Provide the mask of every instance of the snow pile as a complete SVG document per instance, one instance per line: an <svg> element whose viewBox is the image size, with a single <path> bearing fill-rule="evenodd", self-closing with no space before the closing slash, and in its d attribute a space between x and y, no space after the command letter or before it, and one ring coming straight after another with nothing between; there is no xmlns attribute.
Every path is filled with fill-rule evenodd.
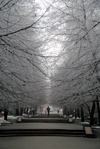
<svg viewBox="0 0 100 149"><path fill-rule="evenodd" d="M65 118L68 116L64 115L64 119Z"/></svg>
<svg viewBox="0 0 100 149"><path fill-rule="evenodd" d="M8 121L4 120L4 116L2 117L0 117L0 125L3 124L9 124L14 120L17 120L18 118L18 116L14 117L15 116L7 116ZM11 122L9 122L10 120Z"/></svg>
<svg viewBox="0 0 100 149"><path fill-rule="evenodd" d="M10 122L5 120L4 121L4 117L1 117L0 120L0 125L3 124L10 124Z"/></svg>
<svg viewBox="0 0 100 149"><path fill-rule="evenodd" d="M97 126L94 128L99 129L100 129L100 126Z"/></svg>
<svg viewBox="0 0 100 149"><path fill-rule="evenodd" d="M10 119L17 119L19 117L9 116L7 117L8 121Z"/></svg>
<svg viewBox="0 0 100 149"><path fill-rule="evenodd" d="M84 125L86 125L84 124L89 125L89 122L80 122L80 124Z"/></svg>
<svg viewBox="0 0 100 149"><path fill-rule="evenodd" d="M23 117L27 117L28 115L24 113L22 115Z"/></svg>
<svg viewBox="0 0 100 149"><path fill-rule="evenodd" d="M78 117L77 117L76 119L82 119Z"/></svg>

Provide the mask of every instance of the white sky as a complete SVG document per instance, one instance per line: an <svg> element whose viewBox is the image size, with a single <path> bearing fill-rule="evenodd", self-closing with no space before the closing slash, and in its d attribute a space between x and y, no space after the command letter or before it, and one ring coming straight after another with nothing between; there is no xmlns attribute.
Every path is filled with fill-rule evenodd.
<svg viewBox="0 0 100 149"><path fill-rule="evenodd" d="M62 48L60 43L58 41L58 43L52 40L53 41L48 42L48 44L45 44L47 45L43 47L44 51L43 49L43 55L48 56L58 56L60 54L61 50L61 48ZM41 8L42 9L39 9L37 13L40 13L40 15L44 13L43 12L48 8L49 5L50 7L50 3L51 4L53 0L35 0L36 4L37 2ZM61 63L59 62L58 62L59 64ZM53 64L53 61L52 62Z"/></svg>

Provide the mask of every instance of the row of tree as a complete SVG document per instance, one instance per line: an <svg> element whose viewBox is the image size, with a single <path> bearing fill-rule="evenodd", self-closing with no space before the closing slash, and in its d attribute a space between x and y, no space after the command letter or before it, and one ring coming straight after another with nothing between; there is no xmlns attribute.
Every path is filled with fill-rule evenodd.
<svg viewBox="0 0 100 149"><path fill-rule="evenodd" d="M0 109L5 111L7 114L7 111L17 109L24 108L28 106L34 107L35 106L39 105L45 101L45 93L46 81L45 83L46 74L41 66L43 62L43 59L39 48L42 42L41 38L39 36L39 31L36 27L43 16L38 15L37 11L40 7L32 0L3 0L1 1L0 2Z"/></svg>
<svg viewBox="0 0 100 149"><path fill-rule="evenodd" d="M45 103L47 99L54 104L57 104L61 106L66 106L68 110L72 109L74 110L85 103L90 101L99 100L100 91L99 86L100 88L100 9L99 11L100 4L99 0L58 0L46 1L44 7L42 2L40 7L35 1L31 0L2 0L0 3L0 108L6 111L8 109L12 107L20 107L18 108L24 107L27 105L31 106ZM100 111L99 105L97 110ZM58 48L53 48L56 46Z"/></svg>
<svg viewBox="0 0 100 149"><path fill-rule="evenodd" d="M77 109L80 105L82 105L87 102L92 101L99 99L100 93L100 11L99 9L100 5L100 1L98 0L58 0L53 3L49 13L50 20L48 24L52 23L50 27L49 24L47 30L54 40L59 42L60 44L61 42L62 48L60 55L59 53L58 62L56 59L55 64L55 66L53 72L51 76L51 93L50 98L51 102L54 102L54 104L58 104L64 106L66 106L68 110L73 109L73 110ZM100 113L100 109L98 106L98 110Z"/></svg>

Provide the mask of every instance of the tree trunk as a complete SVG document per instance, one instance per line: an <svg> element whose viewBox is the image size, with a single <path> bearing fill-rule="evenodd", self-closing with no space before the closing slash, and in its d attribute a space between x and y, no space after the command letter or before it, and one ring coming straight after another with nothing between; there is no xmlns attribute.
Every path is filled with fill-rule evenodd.
<svg viewBox="0 0 100 149"><path fill-rule="evenodd" d="M90 114L91 113L90 108L88 105L87 106L89 113Z"/></svg>
<svg viewBox="0 0 100 149"><path fill-rule="evenodd" d="M22 117L23 112L23 108L21 108L20 110L20 114Z"/></svg>
<svg viewBox="0 0 100 149"><path fill-rule="evenodd" d="M93 103L92 109L90 115L90 125L93 125L94 123L94 117L93 119L95 108L95 100Z"/></svg>
<svg viewBox="0 0 100 149"><path fill-rule="evenodd" d="M81 122L84 122L84 117L83 106L81 108Z"/></svg>
<svg viewBox="0 0 100 149"><path fill-rule="evenodd" d="M68 109L64 108L63 113L63 115L66 115L67 114L67 110Z"/></svg>
<svg viewBox="0 0 100 149"><path fill-rule="evenodd" d="M75 110L75 118L77 118L77 110Z"/></svg>
<svg viewBox="0 0 100 149"><path fill-rule="evenodd" d="M100 112L99 101L97 101L97 107L98 117L99 127L100 125Z"/></svg>
<svg viewBox="0 0 100 149"><path fill-rule="evenodd" d="M16 109L16 116L19 116L19 109Z"/></svg>
<svg viewBox="0 0 100 149"><path fill-rule="evenodd" d="M6 110L4 110L4 120L7 120L8 111Z"/></svg>
<svg viewBox="0 0 100 149"><path fill-rule="evenodd" d="M28 106L26 109L26 114L28 114Z"/></svg>
<svg viewBox="0 0 100 149"><path fill-rule="evenodd" d="M66 109L66 115L69 116L70 114L69 110Z"/></svg>
<svg viewBox="0 0 100 149"><path fill-rule="evenodd" d="M79 107L77 110L78 117L80 118L80 116Z"/></svg>

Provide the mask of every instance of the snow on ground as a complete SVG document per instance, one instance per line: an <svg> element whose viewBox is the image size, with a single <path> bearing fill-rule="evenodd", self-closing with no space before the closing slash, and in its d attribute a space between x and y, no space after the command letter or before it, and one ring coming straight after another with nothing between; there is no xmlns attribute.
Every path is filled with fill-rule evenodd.
<svg viewBox="0 0 100 149"><path fill-rule="evenodd" d="M84 125L86 125L84 124L89 125L89 122L80 122L80 124Z"/></svg>
<svg viewBox="0 0 100 149"><path fill-rule="evenodd" d="M9 116L7 117L8 121L6 121L5 119L4 121L4 116L2 117L0 117L0 125L3 124L10 124L11 122L10 123L9 120L13 120L14 119L15 120L19 117Z"/></svg>
<svg viewBox="0 0 100 149"><path fill-rule="evenodd" d="M4 120L4 117L0 117L0 125L3 124L5 124L6 122L6 124L11 122Z"/></svg>
<svg viewBox="0 0 100 149"><path fill-rule="evenodd" d="M97 126L93 128L100 129L100 126Z"/></svg>
<svg viewBox="0 0 100 149"><path fill-rule="evenodd" d="M76 119L82 119L78 117L77 117Z"/></svg>

